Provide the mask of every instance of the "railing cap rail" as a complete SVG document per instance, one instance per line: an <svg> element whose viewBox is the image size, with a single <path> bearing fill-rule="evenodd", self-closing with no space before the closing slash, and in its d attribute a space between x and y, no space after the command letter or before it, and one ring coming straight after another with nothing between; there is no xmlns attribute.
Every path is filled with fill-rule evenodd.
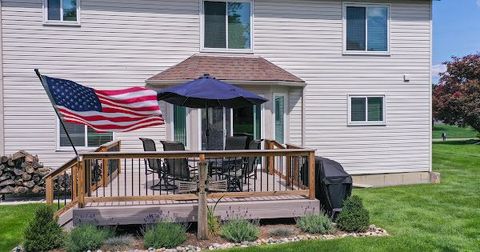
<svg viewBox="0 0 480 252"><path fill-rule="evenodd" d="M146 152L97 152L85 153L79 154L85 159L119 158L188 158L197 157L204 154L206 158L237 157L269 156L278 156L291 155L298 156L307 155L316 150L312 149L275 149L273 150L223 150L215 151L217 150L203 151L168 151Z"/></svg>

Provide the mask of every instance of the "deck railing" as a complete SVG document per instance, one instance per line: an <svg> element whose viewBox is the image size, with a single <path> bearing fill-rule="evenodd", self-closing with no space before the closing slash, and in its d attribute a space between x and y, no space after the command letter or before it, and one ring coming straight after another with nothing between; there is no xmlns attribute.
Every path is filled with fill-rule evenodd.
<svg viewBox="0 0 480 252"><path fill-rule="evenodd" d="M208 198L266 197L271 196L298 195L311 199L315 198L314 150L291 145L283 145L271 140L266 140L263 150L194 151L130 152L119 152L120 142L99 148L97 152L86 153L80 154L80 161L73 160L47 178L51 185L55 177L68 171L73 174L71 203L82 207L100 202L151 201L161 202L171 200L177 201L194 200L198 199L198 187L206 184ZM55 194L47 188L47 202L51 204ZM199 169L206 169L207 179L200 181Z"/></svg>
<svg viewBox="0 0 480 252"><path fill-rule="evenodd" d="M81 170L81 163L77 158L73 158L62 166L54 171L45 176L46 194L45 198L47 204L52 205L56 202L56 209L58 209L56 216L60 215L64 212L76 205L79 201L79 196L83 196L85 190L82 188L85 186L83 177L85 173ZM107 152L120 151L120 141L113 141L97 147L93 152ZM94 190L107 185L109 180L112 180L113 177L118 176L118 172L111 173L103 172L100 174L108 174L110 175L100 177L101 179L96 183L90 185ZM120 171L118 168L120 164L116 164L113 162L109 162L103 159L102 162L109 163L108 167L112 167L112 170Z"/></svg>

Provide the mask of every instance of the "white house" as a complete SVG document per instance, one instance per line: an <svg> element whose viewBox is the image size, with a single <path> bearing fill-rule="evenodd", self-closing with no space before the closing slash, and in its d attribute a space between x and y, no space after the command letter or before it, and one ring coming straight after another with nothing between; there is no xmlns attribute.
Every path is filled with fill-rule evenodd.
<svg viewBox="0 0 480 252"><path fill-rule="evenodd" d="M220 147L225 134L248 133L258 138L267 138L314 148L318 155L337 160L362 184L384 185L429 182L431 169L431 96L432 0L390 0L352 1L330 0L25 0L1 0L0 89L0 153L10 154L21 149L37 154L44 163L55 168L74 156L64 133L60 129L52 107L33 70L38 67L43 74L72 80L99 89L112 89L140 85L158 88L183 82L207 73L260 94L270 101L261 106L241 109L211 109L211 123ZM110 139L120 139L124 150L141 151L140 137L183 141L192 150L205 148L205 110L179 108L161 102L167 125L121 134L97 134L83 126L68 125L79 150L87 151Z"/></svg>

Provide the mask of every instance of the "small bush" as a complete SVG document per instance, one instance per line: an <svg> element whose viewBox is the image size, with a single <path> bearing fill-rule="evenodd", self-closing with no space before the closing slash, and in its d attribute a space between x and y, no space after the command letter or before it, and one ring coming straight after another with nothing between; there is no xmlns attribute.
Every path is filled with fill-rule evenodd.
<svg viewBox="0 0 480 252"><path fill-rule="evenodd" d="M163 248L172 248L177 246L185 242L187 238L186 233L186 228L179 224L168 222L159 222L153 226L146 229L144 233L144 244L145 248L150 248L152 247L156 249Z"/></svg>
<svg viewBox="0 0 480 252"><path fill-rule="evenodd" d="M96 227L96 226L89 224L85 224L79 226L72 229L67 238L65 246L67 251L72 252L80 252L90 250L94 250L100 248L103 244L105 240L113 236L113 232L110 230L102 228L102 229Z"/></svg>
<svg viewBox="0 0 480 252"><path fill-rule="evenodd" d="M207 220L209 235L212 236L216 236L219 234L221 226L220 225L220 218L216 216L215 215L215 210L218 204L221 200L223 197L224 196L220 197L214 205L213 207L209 206L207 206Z"/></svg>
<svg viewBox="0 0 480 252"><path fill-rule="evenodd" d="M338 217L337 224L340 229L349 232L361 232L367 230L369 225L369 214L368 210L364 208L361 198L357 196L352 196L345 201L341 212Z"/></svg>
<svg viewBox="0 0 480 252"><path fill-rule="evenodd" d="M234 219L227 222L222 226L221 231L221 236L227 240L233 242L237 243L245 241L254 241L259 237L260 231L257 225L247 220L241 219Z"/></svg>
<svg viewBox="0 0 480 252"><path fill-rule="evenodd" d="M320 214L309 214L305 216L298 219L297 220L297 226L303 231L308 233L317 234L324 234L331 233L334 229L332 222L322 211Z"/></svg>
<svg viewBox="0 0 480 252"><path fill-rule="evenodd" d="M36 209L34 217L32 221L31 220L24 232L24 247L26 251L48 251L53 249L60 248L63 244L64 234L61 228L54 217L54 210L50 207L46 205L42 205Z"/></svg>
<svg viewBox="0 0 480 252"><path fill-rule="evenodd" d="M269 231L269 235L273 237L287 237L291 236L295 234L295 230L291 228L287 227L278 227L280 228L276 228Z"/></svg>
<svg viewBox="0 0 480 252"><path fill-rule="evenodd" d="M105 240L104 245L108 247L109 251L110 250L116 251L125 250L132 245L135 241L135 240L132 236L128 235L121 235L123 236L119 236L108 238L109 239Z"/></svg>

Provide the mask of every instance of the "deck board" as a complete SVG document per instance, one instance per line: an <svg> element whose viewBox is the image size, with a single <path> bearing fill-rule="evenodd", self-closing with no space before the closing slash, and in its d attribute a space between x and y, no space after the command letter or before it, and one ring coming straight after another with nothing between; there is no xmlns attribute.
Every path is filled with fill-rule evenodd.
<svg viewBox="0 0 480 252"><path fill-rule="evenodd" d="M152 178L152 174L146 177L142 171L135 170L131 171L127 170L111 180L106 187L101 187L91 192L89 197L103 197L140 196L163 195L178 194L178 190L173 191L157 190L153 190L149 187L159 182L158 178L156 179ZM252 179L246 181L250 183L243 183L243 191L246 192L284 191L290 191L300 189L296 186L290 186L286 187L286 181L281 178L277 175L271 175L264 172L258 171L256 180ZM177 186L180 182L176 181ZM134 178L132 182L131 178Z"/></svg>

